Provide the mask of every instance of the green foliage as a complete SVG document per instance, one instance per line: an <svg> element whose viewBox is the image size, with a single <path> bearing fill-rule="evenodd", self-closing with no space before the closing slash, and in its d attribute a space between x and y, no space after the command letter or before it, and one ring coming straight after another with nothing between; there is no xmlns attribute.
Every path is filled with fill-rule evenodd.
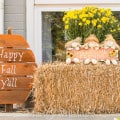
<svg viewBox="0 0 120 120"><path fill-rule="evenodd" d="M64 33L64 24L62 20L62 18L64 14L63 12L49 12L48 14L50 22L51 22L51 26L52 40L52 47L53 61L57 60L62 61L66 60L65 59L65 50L64 46L65 42L64 37L65 36Z"/></svg>

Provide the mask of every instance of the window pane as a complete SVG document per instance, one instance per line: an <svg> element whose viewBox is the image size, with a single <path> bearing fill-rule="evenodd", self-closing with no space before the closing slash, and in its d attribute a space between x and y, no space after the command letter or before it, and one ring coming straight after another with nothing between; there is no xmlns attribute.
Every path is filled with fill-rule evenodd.
<svg viewBox="0 0 120 120"><path fill-rule="evenodd" d="M56 61L56 60L63 61L65 60L65 55L64 42L65 44L64 35L64 26L62 21L63 13L64 12L43 12L42 15L42 48L43 46L42 51L43 55L42 58L43 62Z"/></svg>
<svg viewBox="0 0 120 120"><path fill-rule="evenodd" d="M120 21L120 11L114 11L113 13L116 18ZM116 36L117 40L120 40L120 34L117 34Z"/></svg>

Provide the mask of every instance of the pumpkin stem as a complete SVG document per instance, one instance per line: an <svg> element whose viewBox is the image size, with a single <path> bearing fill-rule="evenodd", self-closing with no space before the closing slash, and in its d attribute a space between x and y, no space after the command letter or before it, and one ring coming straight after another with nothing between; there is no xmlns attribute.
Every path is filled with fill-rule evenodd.
<svg viewBox="0 0 120 120"><path fill-rule="evenodd" d="M12 27L8 27L8 34L12 34Z"/></svg>

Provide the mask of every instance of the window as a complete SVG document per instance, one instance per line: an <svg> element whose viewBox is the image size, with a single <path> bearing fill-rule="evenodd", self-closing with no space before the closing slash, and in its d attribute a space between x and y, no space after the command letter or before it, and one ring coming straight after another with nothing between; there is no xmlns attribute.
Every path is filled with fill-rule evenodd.
<svg viewBox="0 0 120 120"><path fill-rule="evenodd" d="M117 11L116 15L119 16L118 14L120 14L118 11L120 11L120 0L107 0L103 1L99 0L95 0L93 1L89 0L83 1L85 0L67 0L63 1L53 0L43 0L45 1L39 0L27 0L27 11L26 9L27 15L27 23L26 21L27 27L27 39L29 43L31 48L34 52L36 60L37 63L39 64L43 62L43 60L46 61L54 61L52 60L56 59L55 53L52 47L53 47L54 44L51 42L50 46L52 50L49 54L51 55L51 52L53 56L51 58L50 55L47 59L47 53L43 52L43 39L45 39L41 37L43 37L43 22L46 22L41 20L43 19L42 17L44 13L45 12L49 11L50 12L59 12L72 9L81 9L83 6L88 5L94 5L105 8L110 8L114 11ZM51 38L52 38L52 34L51 33Z"/></svg>
<svg viewBox="0 0 120 120"><path fill-rule="evenodd" d="M120 11L113 11L114 16L120 21ZM119 39L120 41L120 34L115 35L118 37L116 37L118 41Z"/></svg>
<svg viewBox="0 0 120 120"><path fill-rule="evenodd" d="M60 61L64 61L65 59L65 53L64 42L65 44L64 35L64 25L62 21L63 13L64 12L42 12L42 22L43 20L42 28L42 32L43 30L42 35L42 60L43 62L56 61L56 60Z"/></svg>
<svg viewBox="0 0 120 120"><path fill-rule="evenodd" d="M65 61L65 50L64 46L65 42L64 34L63 30L64 32L64 25L62 21L63 13L64 12L42 12L42 24L43 22L42 27L42 60L43 62L56 61L56 60L59 61ZM116 17L120 20L120 13L119 11L115 11L113 12ZM119 41L120 39L120 34L115 35L118 37L116 37Z"/></svg>

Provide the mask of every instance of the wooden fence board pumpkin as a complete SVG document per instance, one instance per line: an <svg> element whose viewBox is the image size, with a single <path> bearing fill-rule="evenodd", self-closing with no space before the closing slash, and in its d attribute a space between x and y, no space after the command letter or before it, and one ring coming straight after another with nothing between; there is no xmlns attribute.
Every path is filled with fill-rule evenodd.
<svg viewBox="0 0 120 120"><path fill-rule="evenodd" d="M33 80L33 76L36 66L35 59L34 55L25 39L22 36L13 34L9 35L5 34L7 35L0 35L0 104L11 104L20 103L24 103L28 96L32 87Z"/></svg>

